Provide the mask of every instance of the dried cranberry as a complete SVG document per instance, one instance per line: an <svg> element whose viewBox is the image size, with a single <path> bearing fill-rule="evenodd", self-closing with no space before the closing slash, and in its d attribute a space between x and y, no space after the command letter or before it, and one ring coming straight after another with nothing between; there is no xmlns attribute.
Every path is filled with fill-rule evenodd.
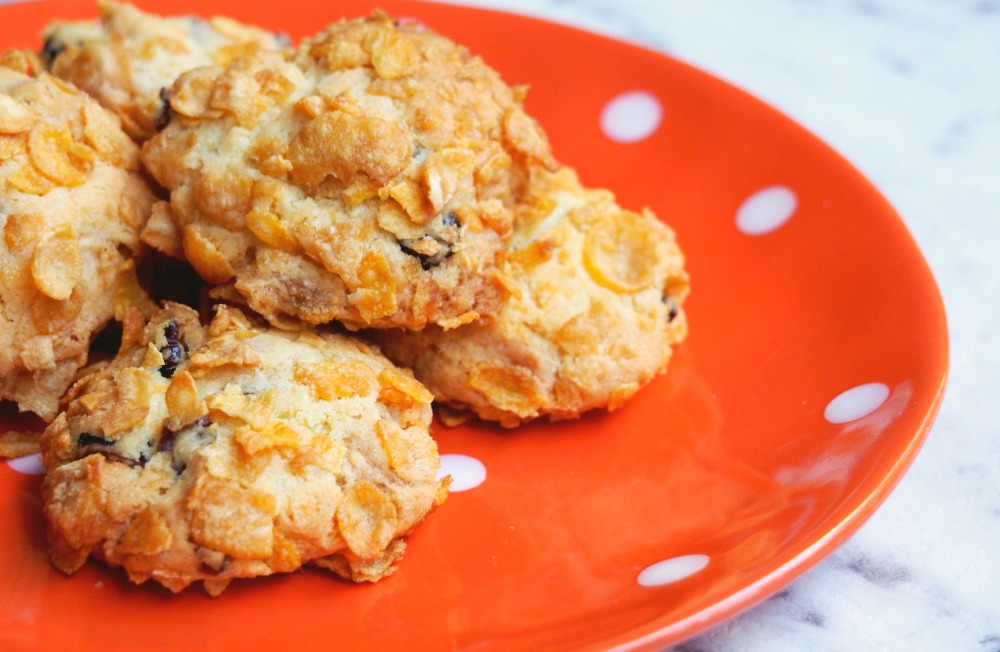
<svg viewBox="0 0 1000 652"><path fill-rule="evenodd" d="M176 370L177 366L182 362L183 358L184 352L179 336L179 329L178 324L174 321L169 321L164 330L164 336L167 344L159 349L165 363L159 369L159 373L166 378L171 378Z"/></svg>
<svg viewBox="0 0 1000 652"><path fill-rule="evenodd" d="M77 443L78 453L80 458L95 454L101 455L110 461L120 463L133 468L143 467L149 459L145 454L140 454L139 459L134 459L121 454L114 449L116 441L89 433L82 433L78 436Z"/></svg>
<svg viewBox="0 0 1000 652"><path fill-rule="evenodd" d="M432 255L423 254L418 252L403 242L400 242L400 249L405 253L418 259L423 270L427 271L439 265L447 259L452 253L450 246L445 243L437 241L443 245L441 249L436 253Z"/></svg>
<svg viewBox="0 0 1000 652"><path fill-rule="evenodd" d="M420 241L406 240L400 242L400 247L403 252L419 259L422 269L427 271L443 263L452 255L454 245L458 239L458 231L461 227L461 223L455 211L449 211L439 217L438 224L433 224L428 234L420 240L427 240L432 239L440 246L435 254L426 254L418 252L414 246Z"/></svg>
<svg viewBox="0 0 1000 652"><path fill-rule="evenodd" d="M663 303L667 305L668 309L667 320L668 323L672 323L679 315L680 311L673 297L669 296L663 296L662 299Z"/></svg>
<svg viewBox="0 0 1000 652"><path fill-rule="evenodd" d="M156 450L159 452L171 452L176 438L176 433L165 427L161 430L161 435L157 443Z"/></svg>
<svg viewBox="0 0 1000 652"><path fill-rule="evenodd" d="M100 436L89 433L81 433L77 440L77 447L81 449L93 446L104 447L112 447L115 442Z"/></svg>
<svg viewBox="0 0 1000 652"><path fill-rule="evenodd" d="M55 36L51 36L46 39L40 52L40 56L42 60L47 66L51 66L54 61L67 47L66 43L60 40Z"/></svg>
<svg viewBox="0 0 1000 652"><path fill-rule="evenodd" d="M166 128L172 118L173 112L170 103L170 94L168 89L164 87L159 91L159 98L161 103L156 112L154 119L154 130L161 131Z"/></svg>

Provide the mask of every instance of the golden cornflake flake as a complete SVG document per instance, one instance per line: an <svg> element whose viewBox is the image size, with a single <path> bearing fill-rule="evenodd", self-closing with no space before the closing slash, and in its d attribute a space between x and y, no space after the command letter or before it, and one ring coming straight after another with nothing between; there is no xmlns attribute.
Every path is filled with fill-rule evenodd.
<svg viewBox="0 0 1000 652"><path fill-rule="evenodd" d="M397 517L396 508L386 495L373 484L366 482L358 482L349 488L337 510L337 523L339 531L350 551L362 559L372 559L381 553L393 538L396 528Z"/></svg>
<svg viewBox="0 0 1000 652"><path fill-rule="evenodd" d="M8 95L0 95L0 134L19 134L24 132L31 128L37 120L36 116L32 110Z"/></svg>
<svg viewBox="0 0 1000 652"><path fill-rule="evenodd" d="M209 476L200 476L188 497L187 504L191 512L191 538L199 544L227 554L236 559L265 559L271 556L273 549L273 517L275 510L275 500L272 496L240 486L234 482Z"/></svg>
<svg viewBox="0 0 1000 652"><path fill-rule="evenodd" d="M229 261L210 239L206 237L194 226L189 225L184 227L183 234L183 250L187 259L207 282L215 284L224 284L234 277L234 271Z"/></svg>
<svg viewBox="0 0 1000 652"><path fill-rule="evenodd" d="M146 370L134 368L125 368L118 371L114 376L117 388L117 395L111 404L103 421L105 434L112 435L137 427L143 422L148 414L151 400L151 389L149 383L150 375Z"/></svg>
<svg viewBox="0 0 1000 652"><path fill-rule="evenodd" d="M343 360L331 359L315 364L303 364L296 366L294 379L311 387L317 398L324 400L357 396L365 396L374 392L378 387L378 380L374 371L369 365L360 360L348 358Z"/></svg>
<svg viewBox="0 0 1000 652"><path fill-rule="evenodd" d="M74 142L70 131L65 127L39 122L29 132L27 145L30 160L36 169L45 177L62 186L74 187L83 184L93 164L92 150Z"/></svg>
<svg viewBox="0 0 1000 652"><path fill-rule="evenodd" d="M274 449L293 449L297 447L302 437L297 429L282 421L274 421L259 429L249 426L241 426L234 431L234 439L248 457L253 457L264 451Z"/></svg>
<svg viewBox="0 0 1000 652"><path fill-rule="evenodd" d="M37 289L47 296L57 300L69 299L82 275L83 260L75 234L71 226L67 226L36 244L31 266L31 274Z"/></svg>
<svg viewBox="0 0 1000 652"><path fill-rule="evenodd" d="M655 242L646 220L640 215L630 212L620 212L616 219L601 220L587 231L583 255L584 265L591 277L599 284L616 292L634 292L648 287L653 279L653 263L656 259Z"/></svg>
<svg viewBox="0 0 1000 652"><path fill-rule="evenodd" d="M180 370L175 372L165 392L165 401L169 415L165 423L168 429L175 432L192 423L209 412L204 400L199 397L195 380L187 370Z"/></svg>
<svg viewBox="0 0 1000 652"><path fill-rule="evenodd" d="M274 389L269 390L259 395L248 395L236 384L230 383L220 392L211 395L206 398L206 405L210 410L219 412L238 422L244 422L255 428L263 428L271 422L274 407Z"/></svg>
<svg viewBox="0 0 1000 652"><path fill-rule="evenodd" d="M43 222L42 217L34 213L14 213L7 216L7 220L4 229L4 236L7 247L13 251L20 250L39 239L43 232Z"/></svg>
<svg viewBox="0 0 1000 652"><path fill-rule="evenodd" d="M121 551L128 554L153 555L169 550L174 540L169 526L163 516L151 508L146 508L136 516L132 520L124 535L121 546Z"/></svg>

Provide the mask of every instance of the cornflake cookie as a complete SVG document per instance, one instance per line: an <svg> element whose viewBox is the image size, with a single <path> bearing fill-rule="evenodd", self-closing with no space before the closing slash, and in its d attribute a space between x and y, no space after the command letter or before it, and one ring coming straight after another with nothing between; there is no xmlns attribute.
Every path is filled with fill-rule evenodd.
<svg viewBox="0 0 1000 652"><path fill-rule="evenodd" d="M135 281L133 257L140 252L139 233L148 218L154 197L139 171L138 149L121 129L118 119L75 88L43 72L38 78L29 77L30 57L16 52L0 54L0 103L0 314L0 399L14 400L22 411L34 412L49 422L57 413L59 400L79 367L85 363L92 338L117 312L147 300Z"/></svg>
<svg viewBox="0 0 1000 652"><path fill-rule="evenodd" d="M194 16L162 17L145 13L129 4L103 0L97 3L101 21L53 22L42 33L45 42L41 55L53 74L77 85L119 116L126 131L133 138L142 141L152 136L169 117L160 94L162 89L171 85L181 73L201 66L226 65L236 57L257 49L277 49L287 45L286 38L221 17L205 20Z"/></svg>
<svg viewBox="0 0 1000 652"><path fill-rule="evenodd" d="M171 193L169 206L159 205L143 239L164 252L185 257L208 282L223 286L220 296L238 295L273 324L294 327L296 318L315 325L337 320L354 329L396 327L419 329L429 323L452 327L498 312L507 295L500 269L510 233L512 207L524 193L528 165L552 164L548 143L537 123L522 110L523 90L509 89L493 70L448 39L413 24L400 24L378 11L368 19L337 22L290 54L260 52L238 59L227 68L203 68L183 75L168 94L173 117L168 127L145 145L143 156L149 170Z"/></svg>
<svg viewBox="0 0 1000 652"><path fill-rule="evenodd" d="M126 316L121 353L106 367L82 379L71 389L69 405L42 435L43 460L48 470L41 489L53 563L72 574L91 556L125 569L133 583L152 579L175 592L200 579L210 594L218 595L232 579L292 571L310 562L354 581L375 581L391 573L405 546L402 538L446 497L448 480L438 481L439 457L429 431L431 394L418 382L361 341L341 335L280 331L256 327L236 308L220 307L208 328L201 325L193 309L170 303L146 325L134 310Z"/></svg>
<svg viewBox="0 0 1000 652"><path fill-rule="evenodd" d="M687 324L682 305L689 289L683 256L670 229L649 212L637 213L620 209L610 191L583 189L571 169L563 168L554 174L537 169L529 202L522 206L508 261L514 286L511 300L496 320L480 322L449 331L432 327L417 333L379 332L377 339L391 358L411 368L439 400L510 428L535 417L572 418L594 408L616 409L666 366L674 344L686 337Z"/></svg>

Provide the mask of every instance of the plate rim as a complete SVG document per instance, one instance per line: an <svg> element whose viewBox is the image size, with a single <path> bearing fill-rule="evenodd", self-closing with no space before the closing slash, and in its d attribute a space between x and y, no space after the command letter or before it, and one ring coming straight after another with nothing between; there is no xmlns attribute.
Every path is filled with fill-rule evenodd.
<svg viewBox="0 0 1000 652"><path fill-rule="evenodd" d="M940 290L927 261L902 217L870 179L823 139L783 112L737 84L722 78L670 53L620 37L594 31L545 16L496 8L455 4L446 0L387 0L369 4L414 5L430 5L457 11L511 17L540 28L562 30L575 33L575 38L598 39L658 58L662 58L704 77L770 112L796 129L831 155L876 197L880 199L894 219L894 226L922 267L916 270L922 277L919 284L935 304L932 308L939 322L934 329L938 335L933 366L930 401L921 411L922 419L912 433L902 454L895 459L888 472L881 474L874 487L821 537L804 549L798 551L790 560L705 609L669 623L662 623L663 616L637 627L592 643L616 650L652 650L691 638L759 604L806 573L840 546L871 518L901 481L924 445L938 415L948 382L950 359L947 316ZM28 5L63 4L57 0L16 0L6 3L0 2L0 13ZM147 1L137 5L166 4L166 0Z"/></svg>

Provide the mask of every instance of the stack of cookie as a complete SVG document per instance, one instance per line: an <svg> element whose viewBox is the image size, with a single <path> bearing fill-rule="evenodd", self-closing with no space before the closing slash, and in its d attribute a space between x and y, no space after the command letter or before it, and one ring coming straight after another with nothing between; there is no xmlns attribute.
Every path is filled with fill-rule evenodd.
<svg viewBox="0 0 1000 652"><path fill-rule="evenodd" d="M115 316L119 317L130 293L136 289L134 260L142 251L139 238L154 201L154 193L140 171L139 147L122 132L118 119L72 85L50 75L30 76L35 63L29 55L10 51L0 55L0 217L4 236L0 242L0 396L49 422L58 412L60 398L87 360L91 339Z"/></svg>
<svg viewBox="0 0 1000 652"><path fill-rule="evenodd" d="M583 189L572 171L554 161L544 132L522 107L523 90L509 88L483 61L442 36L376 13L369 19L336 23L291 53L260 51L225 67L203 68L184 74L165 95L173 118L142 150L147 169L171 194L158 206L142 238L161 251L186 258L219 296L244 303L278 327L335 322L371 334L394 360L412 368L440 402L510 426L541 416L568 418L597 407L617 407L660 370L687 328L682 306L688 287L681 253L670 230L652 215L621 210L609 192Z"/></svg>
<svg viewBox="0 0 1000 652"><path fill-rule="evenodd" d="M122 179L92 188L81 181L65 191L115 203L102 211L101 236L80 237L85 220L35 229L64 235L30 236L29 220L7 207L6 245L23 256L20 284L52 304L45 317L85 298L82 270L100 241L106 310L73 340L80 344L66 371L59 337L32 322L48 342L5 363L11 382L3 395L50 420L93 335L112 315L122 322L122 344L115 359L85 370L63 399L64 408L41 437L47 475L43 489L54 563L71 573L91 555L123 567L137 583L151 578L176 591L199 579L215 595L234 578L289 571L311 562L355 580L375 580L391 572L405 534L446 498L448 481L437 480L438 452L429 434L432 399L448 424L472 415L510 427L541 417L564 420L596 408L616 409L665 367L674 345L686 335L687 278L673 232L653 215L622 210L608 191L584 189L572 170L555 161L543 130L523 109L524 90L507 86L480 58L430 30L377 12L368 18L337 22L292 50L271 34L225 20L165 19L110 2L100 4L102 25L53 24L41 54L51 74L17 75L21 83L57 88L90 108L68 111L76 118L99 112L112 135L92 136L87 124L62 126L63 166L81 176L112 160ZM189 307L168 302L162 309L144 294L134 274L140 242L195 269L219 306L207 327ZM56 173L35 163L34 123L21 127L18 110L44 116L42 105L0 94L0 134L23 134L24 151L0 149L5 203L18 192L57 202ZM37 409L13 387L53 372L46 410ZM136 149L125 133L141 144L141 163L157 186L151 189L137 172ZM107 108L103 109L63 80L73 81ZM44 187L20 190L32 173Z"/></svg>

